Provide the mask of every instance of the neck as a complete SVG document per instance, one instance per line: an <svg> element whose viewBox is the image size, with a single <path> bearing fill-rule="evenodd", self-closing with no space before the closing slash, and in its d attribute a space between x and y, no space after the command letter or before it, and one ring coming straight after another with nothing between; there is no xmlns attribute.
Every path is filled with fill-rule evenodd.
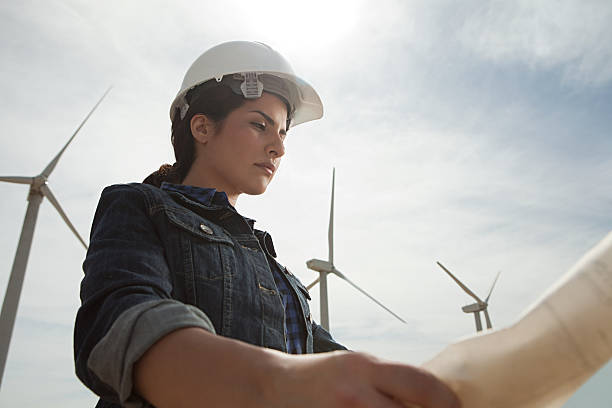
<svg viewBox="0 0 612 408"><path fill-rule="evenodd" d="M205 188L214 188L218 191L225 192L231 205L235 207L238 199L239 193L230 193L215 183L210 181L201 175L201 173L193 171L194 166L192 166L185 178L182 180L181 184L188 185Z"/></svg>

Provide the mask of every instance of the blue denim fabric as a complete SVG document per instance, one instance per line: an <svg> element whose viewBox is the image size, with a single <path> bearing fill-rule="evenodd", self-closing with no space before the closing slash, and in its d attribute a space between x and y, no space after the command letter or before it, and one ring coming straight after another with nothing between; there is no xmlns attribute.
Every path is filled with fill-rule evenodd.
<svg viewBox="0 0 612 408"><path fill-rule="evenodd" d="M217 334L241 340L259 346L286 351L284 308L269 264L277 262L268 250L262 248L256 234L267 234L253 229L248 221L230 207L212 203L205 205L175 192L167 192L149 185L135 184L108 186L103 192L95 215L90 238L90 245L83 267L85 275L81 285L82 305L77 314L74 336L75 363L77 375L89 388L102 397L99 406L117 406L117 393L90 371L87 364L91 351L109 330L118 316L132 307L151 300L172 299L200 308L211 321ZM306 353L345 349L311 319L308 305L309 293L298 279L278 263L300 304L299 322L306 329Z"/></svg>
<svg viewBox="0 0 612 408"><path fill-rule="evenodd" d="M276 261L270 265L275 283L277 286L282 301L285 314L285 329L286 349L288 353L295 354L301 354L305 353L306 330L299 318L300 314L300 305L299 300L293 293L285 277L286 273ZM218 192L212 188L205 188L201 187L163 182L160 189L167 191L173 191L181 194L188 198L206 205L217 202L230 208L231 206L224 192ZM275 259L277 257L269 234L256 231L255 235L258 239L262 248ZM247 218L245 218L253 228L255 221Z"/></svg>

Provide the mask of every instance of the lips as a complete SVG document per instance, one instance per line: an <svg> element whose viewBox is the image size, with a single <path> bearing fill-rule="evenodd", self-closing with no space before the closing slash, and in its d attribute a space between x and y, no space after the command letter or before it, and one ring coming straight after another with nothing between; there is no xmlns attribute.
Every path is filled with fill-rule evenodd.
<svg viewBox="0 0 612 408"><path fill-rule="evenodd" d="M267 171L270 175L274 174L274 173L276 169L275 165L269 162L262 162L258 163L255 163L255 165Z"/></svg>

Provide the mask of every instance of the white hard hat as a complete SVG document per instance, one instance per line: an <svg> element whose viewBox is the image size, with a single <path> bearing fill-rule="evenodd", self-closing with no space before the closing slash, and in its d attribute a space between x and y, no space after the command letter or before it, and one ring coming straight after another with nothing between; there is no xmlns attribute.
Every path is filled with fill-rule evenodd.
<svg viewBox="0 0 612 408"><path fill-rule="evenodd" d="M295 75L293 69L285 58L272 48L260 42L238 41L233 41L220 44L204 52L191 66L186 73L180 89L171 106L170 117L172 121L178 107L183 118L189 106L186 97L188 91L214 78L217 83L222 81L230 86L234 92L241 94L246 98L258 98L263 90L281 96L289 103L293 116L291 123L294 125L321 118L323 114L323 107L320 98L313 87Z"/></svg>

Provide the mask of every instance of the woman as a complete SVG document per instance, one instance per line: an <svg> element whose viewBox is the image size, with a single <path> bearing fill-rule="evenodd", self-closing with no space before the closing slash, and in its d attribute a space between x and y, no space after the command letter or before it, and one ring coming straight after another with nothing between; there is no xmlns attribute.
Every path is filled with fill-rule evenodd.
<svg viewBox="0 0 612 408"><path fill-rule="evenodd" d="M254 228L254 221L240 215L235 208L239 194L262 194L278 169L288 128L322 116L322 105L314 89L295 76L285 58L262 43L232 42L215 46L197 59L188 71L171 109L172 141L177 162L172 166L166 165L139 184L110 186L103 191L94 219L81 288L82 304L75 323L75 363L78 377L101 398L98 407L141 406L174 407L402 407L402 402L435 408L459 406L453 393L434 377L414 367L382 361L360 353L350 353L310 318L307 289L278 261L270 235Z"/></svg>

